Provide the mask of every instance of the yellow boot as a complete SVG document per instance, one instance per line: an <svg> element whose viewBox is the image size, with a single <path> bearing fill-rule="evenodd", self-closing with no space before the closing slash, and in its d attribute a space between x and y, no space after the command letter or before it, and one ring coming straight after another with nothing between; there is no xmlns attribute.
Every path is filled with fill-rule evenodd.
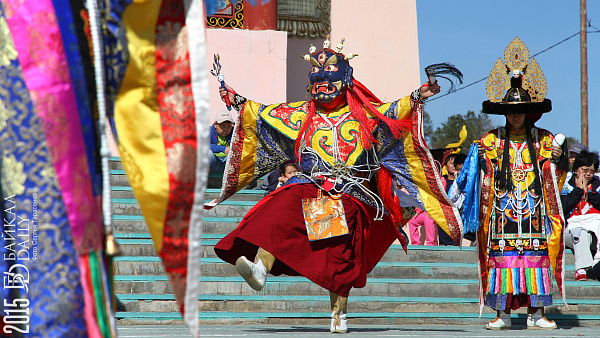
<svg viewBox="0 0 600 338"><path fill-rule="evenodd" d="M330 332L335 333L347 333L347 320L346 316L347 312L347 297L343 297L338 295L333 292L330 292L330 299L332 312L331 317L331 323Z"/></svg>
<svg viewBox="0 0 600 338"><path fill-rule="evenodd" d="M259 248L255 259L255 263L251 262L244 256L239 257L236 262L236 267L239 273L245 280L251 288L257 291L262 290L266 281L267 273L271 270L276 258L266 250Z"/></svg>

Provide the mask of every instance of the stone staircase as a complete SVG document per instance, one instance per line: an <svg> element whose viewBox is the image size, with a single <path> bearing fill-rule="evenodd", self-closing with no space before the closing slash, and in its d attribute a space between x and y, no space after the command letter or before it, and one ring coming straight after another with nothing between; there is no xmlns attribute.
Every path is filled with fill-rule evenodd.
<svg viewBox="0 0 600 338"><path fill-rule="evenodd" d="M481 319L479 314L476 254L474 248L408 246L410 251L406 255L399 245L392 245L375 269L370 273L366 287L351 291L348 308L349 325L438 324L484 324L496 315L485 306ZM259 292L250 289L232 266L217 258L213 249L217 241L234 229L243 217L263 196L264 191L245 189L217 207L207 212L203 221L203 233L199 303L200 311L199 319L203 324L232 323L255 324L259 323L329 325L329 293L303 277L269 276L263 290ZM111 174L115 235L125 254L115 259L115 293L122 306L116 315L120 325L147 324L181 324L182 320L173 296L171 287L147 229L118 157L111 160ZM569 251L566 261L566 292L570 310L565 307L555 288L554 306L547 308L548 317L558 321L558 325L600 325L600 283L596 281L574 282L573 254ZM215 198L219 194L220 177L210 177L205 200ZM521 309L512 315L516 325L524 324L525 312Z"/></svg>

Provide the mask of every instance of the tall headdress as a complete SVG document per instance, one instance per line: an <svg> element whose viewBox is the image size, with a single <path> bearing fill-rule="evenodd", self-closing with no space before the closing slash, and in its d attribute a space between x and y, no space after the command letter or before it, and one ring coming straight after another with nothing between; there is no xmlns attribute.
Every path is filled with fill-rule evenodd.
<svg viewBox="0 0 600 338"><path fill-rule="evenodd" d="M545 78L537 62L534 58L529 59L529 51L525 44L516 36L506 48L504 54L504 61L500 57L496 62L488 78L486 89L489 100L482 102L483 113L504 115L513 114L540 114L548 112L552 109L550 100L545 98L547 87Z"/></svg>

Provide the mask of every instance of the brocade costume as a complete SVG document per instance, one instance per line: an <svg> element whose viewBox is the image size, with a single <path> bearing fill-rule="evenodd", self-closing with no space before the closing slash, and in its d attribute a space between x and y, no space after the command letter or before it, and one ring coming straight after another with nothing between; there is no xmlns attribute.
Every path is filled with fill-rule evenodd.
<svg viewBox="0 0 600 338"><path fill-rule="evenodd" d="M543 318L543 312L536 309L552 304L552 280L556 279L560 293L564 296L564 255L563 230L564 222L560 200L560 189L564 180L563 169L566 162L566 155L553 160L554 136L546 130L535 127L534 123L545 113L551 111L551 101L545 98L547 88L545 78L535 59L530 58L528 49L517 36L505 49L504 60L498 59L488 79L487 88L488 101L482 102L483 113L506 115L506 126L490 131L479 140L479 145L473 144L456 183L460 190L466 193L462 216L466 232L476 231L480 278L479 298L481 311L484 303L498 312L498 317L487 325L487 329L511 328L510 317L502 318L505 310L529 307L531 311L527 320L527 328L556 328L556 324Z"/></svg>
<svg viewBox="0 0 600 338"><path fill-rule="evenodd" d="M263 290L268 274L301 275L330 291L331 317L330 332L347 333L347 298L351 288L365 286L368 272L373 269L393 242L398 239L406 251L405 235L400 228L407 222L398 197L392 194L398 182L407 190L413 203L429 213L455 241L459 241L462 232L458 214L444 192L440 176L423 138L422 122L421 89L414 91L411 96L389 103L383 103L352 76L353 70L348 62L355 54L341 54L344 38L332 51L328 38L319 52L313 45L303 58L311 64L308 91L313 99L305 102L265 105L250 101L244 102L234 131L220 197L205 207L210 208L274 169L282 163L290 161L299 163L301 171L251 209L236 229L216 244L215 253L222 259L234 265L251 288L257 291ZM439 86L430 84L423 91L431 95L439 91ZM243 102L237 94L233 99L237 108ZM248 259L256 256L254 263Z"/></svg>
<svg viewBox="0 0 600 338"><path fill-rule="evenodd" d="M215 245L215 251L220 258L232 264L241 256L254 257L259 246L273 254L277 259L270 274L302 275L319 285L342 296L347 296L352 287L363 287L366 282L366 275L377 263L391 244L397 239L404 243L399 228L407 221L402 218L403 211L391 193L392 179L400 182L427 212L456 238L460 238L460 225L457 219L457 213L443 192L441 180L423 140L421 105L411 101L410 96L397 101L376 105L379 112L392 119L408 119L413 121L412 128L399 139L394 138L388 126L380 122L373 114L367 113L369 125L378 144L371 149L365 149L359 140L363 126L350 116L348 104L329 112L318 111L303 135L300 149L302 174L292 178L282 187L259 202L244 218L239 227ZM296 140L307 115L309 101L265 106L249 100L241 110L232 139L231 153L225 172L222 196L212 204L220 202L256 179L270 172L282 162L294 160ZM320 189L330 184L332 194L341 194L348 234L309 242L302 200L318 197ZM332 166L344 171L335 183ZM397 210L392 219L389 214L390 208Z"/></svg>
<svg viewBox="0 0 600 338"><path fill-rule="evenodd" d="M478 243L482 288L485 295L485 304L495 310L516 309L523 306L540 307L552 304L552 280L555 275L560 289L564 285L563 275L564 266L563 253L562 221L557 178L562 174L551 161L552 134L545 129L531 128L531 137L536 153L531 157L527 144L524 129L517 133L510 132L508 136L509 143L505 142L506 127L489 131L480 141L485 151L485 172L482 183L480 217L483 222L478 234ZM509 147L512 189L506 190L500 189L497 184L504 147ZM536 178L533 161L537 161L543 191L541 195L535 194L534 183Z"/></svg>

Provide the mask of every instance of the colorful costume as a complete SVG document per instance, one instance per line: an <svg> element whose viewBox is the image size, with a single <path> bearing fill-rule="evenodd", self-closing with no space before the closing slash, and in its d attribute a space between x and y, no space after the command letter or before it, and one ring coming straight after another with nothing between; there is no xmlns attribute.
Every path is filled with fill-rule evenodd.
<svg viewBox="0 0 600 338"><path fill-rule="evenodd" d="M488 132L480 141L485 150L486 172L482 182L481 205L481 217L483 225L478 234L478 244L483 286L485 294L485 304L496 310L515 309L524 306L540 307L552 304L552 275L557 276L562 290L563 252L563 227L556 177L560 177L551 161L551 148L553 136L547 130L531 127L531 136L537 154L532 159L527 145L525 132L516 134L511 131L506 142L505 127ZM509 190L498 189L501 158L505 147L509 147L511 180L513 188ZM542 195L535 191L534 182L537 178L532 160L537 161L543 188Z"/></svg>
<svg viewBox="0 0 600 338"><path fill-rule="evenodd" d="M324 49L305 56L312 62L313 70L310 76L313 100L267 106L251 101L246 102L240 112L233 136L221 196L208 206L213 206L245 187L249 183L267 174L283 162L299 160L302 172L287 181L285 185L266 197L249 212L238 227L215 246L215 252L220 258L232 264L241 256L254 258L259 247L276 257L276 262L262 262L272 274L302 275L332 292L332 306L336 320L345 315L345 301L341 305L339 299L347 297L352 287L363 287L366 282L366 274L371 271L391 244L398 238L404 246L406 241L399 228L406 223L397 197L392 194L393 181L397 181L405 187L421 208L425 210L457 241L462 235L457 211L444 194L441 179L423 139L421 103L418 90L410 97L384 104L352 77L352 69L339 51L329 50L327 40Z"/></svg>
<svg viewBox="0 0 600 338"><path fill-rule="evenodd" d="M532 125L542 114L551 110L550 100L544 98L546 90L545 80L534 58L529 61L527 47L516 37L505 50L505 63L499 58L488 80L488 95L491 100L483 102L483 112L490 114L525 114L524 128L514 132L507 121L507 126L490 131L480 141L484 153L481 161L483 174L479 199L473 197L477 190L479 176L477 146L473 145L456 183L462 189L471 183L466 196L463 217L466 232L477 229L477 223L481 220L477 235L480 274L480 301L496 310L517 309L524 306L535 308L552 305L552 280L555 276L563 297L564 271L563 217L559 198L560 187L559 180L564 174L552 158L553 134L543 129L538 128ZM508 88L507 95L502 96Z"/></svg>

